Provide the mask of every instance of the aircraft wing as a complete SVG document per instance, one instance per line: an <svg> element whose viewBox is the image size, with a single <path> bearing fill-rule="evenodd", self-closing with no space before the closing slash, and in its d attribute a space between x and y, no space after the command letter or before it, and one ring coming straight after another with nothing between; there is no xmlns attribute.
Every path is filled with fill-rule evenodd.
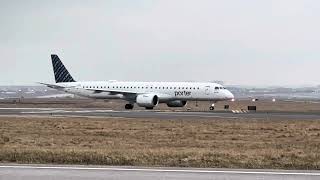
<svg viewBox="0 0 320 180"><path fill-rule="evenodd" d="M99 93L108 92L112 95L120 94L127 95L135 95L139 94L135 92L125 91L113 90L97 89L87 89L85 90L93 91L93 92L98 94Z"/></svg>
<svg viewBox="0 0 320 180"><path fill-rule="evenodd" d="M107 92L111 94L109 95L116 95L120 94L127 97L127 98L132 99L136 98L138 95L143 94L149 94L145 92L136 92L116 90L112 90L98 89L85 89L88 90L95 92L93 93L98 93ZM156 93L156 95L160 98L166 98L166 99L170 98L170 95L161 93Z"/></svg>

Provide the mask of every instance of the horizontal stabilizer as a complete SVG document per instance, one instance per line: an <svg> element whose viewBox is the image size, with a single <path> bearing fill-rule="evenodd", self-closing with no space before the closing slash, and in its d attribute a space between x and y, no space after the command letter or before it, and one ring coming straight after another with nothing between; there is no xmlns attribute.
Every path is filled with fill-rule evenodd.
<svg viewBox="0 0 320 180"><path fill-rule="evenodd" d="M40 82L38 83L46 86L50 88L57 89L63 89L64 87L53 84L42 83Z"/></svg>

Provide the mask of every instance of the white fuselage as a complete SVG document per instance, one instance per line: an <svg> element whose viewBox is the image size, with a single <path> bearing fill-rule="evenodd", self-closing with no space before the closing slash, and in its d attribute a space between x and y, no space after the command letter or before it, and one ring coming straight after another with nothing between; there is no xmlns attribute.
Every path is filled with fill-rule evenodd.
<svg viewBox="0 0 320 180"><path fill-rule="evenodd" d="M176 100L191 101L189 100L200 101L219 101L230 100L234 98L233 94L229 90L225 89L222 85L214 83L183 82L132 82L110 81L102 81L98 82L77 82L61 83L57 83L57 85L64 87L62 90L68 93L76 94L77 95L97 99L123 99L134 103L136 96L132 94L154 94L158 96L160 103L164 103ZM114 93L119 91L125 93Z"/></svg>

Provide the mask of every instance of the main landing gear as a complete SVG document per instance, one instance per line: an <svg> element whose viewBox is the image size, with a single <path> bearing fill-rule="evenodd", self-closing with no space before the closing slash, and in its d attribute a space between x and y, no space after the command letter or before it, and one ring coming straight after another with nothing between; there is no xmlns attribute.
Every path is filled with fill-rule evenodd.
<svg viewBox="0 0 320 180"><path fill-rule="evenodd" d="M134 104L126 104L125 107L126 110L132 110L134 108ZM152 110L155 108L151 107L145 107L146 110Z"/></svg>
<svg viewBox="0 0 320 180"><path fill-rule="evenodd" d="M130 110L132 110L134 106L133 104L126 104L125 107L125 109Z"/></svg>

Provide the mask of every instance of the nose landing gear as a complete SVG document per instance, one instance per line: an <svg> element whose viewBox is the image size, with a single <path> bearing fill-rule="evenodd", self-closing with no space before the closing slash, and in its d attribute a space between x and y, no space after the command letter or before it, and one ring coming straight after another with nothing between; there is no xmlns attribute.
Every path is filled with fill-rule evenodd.
<svg viewBox="0 0 320 180"><path fill-rule="evenodd" d="M214 103L209 107L210 111L213 111L215 108L215 104Z"/></svg>

